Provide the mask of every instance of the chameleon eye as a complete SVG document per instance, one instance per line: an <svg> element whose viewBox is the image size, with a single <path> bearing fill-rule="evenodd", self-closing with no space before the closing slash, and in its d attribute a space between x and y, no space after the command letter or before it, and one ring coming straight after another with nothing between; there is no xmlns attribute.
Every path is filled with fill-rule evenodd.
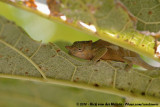
<svg viewBox="0 0 160 107"><path fill-rule="evenodd" d="M80 48L78 48L78 51L81 52L83 50Z"/></svg>

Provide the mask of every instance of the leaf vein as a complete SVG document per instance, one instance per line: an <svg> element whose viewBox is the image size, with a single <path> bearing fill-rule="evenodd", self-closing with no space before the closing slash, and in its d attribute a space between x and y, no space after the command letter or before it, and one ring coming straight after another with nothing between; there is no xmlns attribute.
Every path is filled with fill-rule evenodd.
<svg viewBox="0 0 160 107"><path fill-rule="evenodd" d="M40 43L39 47L37 49L30 57L31 60L33 56L36 55L37 51L38 52L41 47L42 43Z"/></svg>
<svg viewBox="0 0 160 107"><path fill-rule="evenodd" d="M13 46L16 47L16 46L21 38L22 36L22 35L21 33L17 40Z"/></svg>
<svg viewBox="0 0 160 107"><path fill-rule="evenodd" d="M0 42L10 48L15 51L26 59L37 69L44 79L47 79L45 75L41 69L29 58L23 53L14 47L7 43L1 39L0 38Z"/></svg>

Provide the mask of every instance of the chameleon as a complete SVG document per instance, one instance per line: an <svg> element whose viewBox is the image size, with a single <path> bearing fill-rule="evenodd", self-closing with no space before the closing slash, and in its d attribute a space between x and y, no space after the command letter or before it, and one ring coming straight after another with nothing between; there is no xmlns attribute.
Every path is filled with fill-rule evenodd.
<svg viewBox="0 0 160 107"><path fill-rule="evenodd" d="M141 59L140 55L134 52L129 50L116 45L110 43L102 40L98 40L94 42L90 41L77 41L72 44L74 45L69 46L65 46L65 47L69 52L70 55L81 58L82 59L90 60L94 63L95 63L101 59L102 60L106 60L117 61L125 63L127 63L125 67L125 70L128 71L132 68L134 64L142 67L149 70L154 70L158 68L159 67L154 67L148 64L142 59Z"/></svg>

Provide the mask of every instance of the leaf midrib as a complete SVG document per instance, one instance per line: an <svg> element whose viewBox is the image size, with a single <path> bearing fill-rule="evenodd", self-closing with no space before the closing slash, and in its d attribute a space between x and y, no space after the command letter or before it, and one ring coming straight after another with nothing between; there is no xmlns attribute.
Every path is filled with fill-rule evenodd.
<svg viewBox="0 0 160 107"><path fill-rule="evenodd" d="M6 42L1 39L0 38L0 43L1 43L5 45L15 51L27 60L37 69L44 79L48 79L47 78L41 69L28 57L23 53L17 49Z"/></svg>

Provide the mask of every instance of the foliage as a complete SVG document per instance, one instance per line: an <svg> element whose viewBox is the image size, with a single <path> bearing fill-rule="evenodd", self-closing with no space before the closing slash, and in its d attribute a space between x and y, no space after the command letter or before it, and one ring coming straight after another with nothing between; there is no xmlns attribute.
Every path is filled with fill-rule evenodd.
<svg viewBox="0 0 160 107"><path fill-rule="evenodd" d="M134 69L130 72L125 72L124 69L125 64L120 62L115 62L113 61L110 63L104 61L100 61L97 65L89 65L87 61L80 60L72 57L65 53L65 49L63 48L67 43L63 42L64 38L57 41L56 39L52 40L57 44L52 43L44 44L33 40L19 27L12 22L9 21L2 16L0 19L0 30L1 34L0 45L1 50L0 66L1 72L0 76L5 78L34 80L49 83L74 87L85 88L92 90L95 90L99 92L107 92L123 96L129 96L133 97L137 96L139 98L146 99L152 101L159 101L160 93L159 81L160 71L150 71L136 70ZM97 37L125 47L153 58L154 54L154 38L150 36L146 36L140 33L134 28L134 24L132 19L128 13L121 8L116 6L112 0L96 1L76 1L68 0L68 2L62 1L64 7L60 8L59 12L65 14L68 18L68 20L73 20L73 22L64 22L68 25L71 25L79 29L89 32L88 30L78 25L80 20L86 23L95 24L97 31L96 33L89 33ZM113 100L116 102L124 102L123 98L112 96L117 100ZM35 11L27 8L18 4L14 4L15 6L35 12ZM59 18L50 18L49 20L57 21L62 22ZM131 4L126 4L129 2L123 1L125 5L130 7ZM48 90L49 85L46 85L45 89ZM101 94L96 92L95 96ZM38 94L42 93L38 89ZM72 3L71 2L76 4L72 5L68 5ZM59 88L54 92L58 92ZM65 106L57 104L55 105L61 106ZM39 85L34 86L39 88ZM47 101L52 98L54 97L50 97ZM50 89L48 92L52 93ZM151 6L153 6L158 2L154 2L156 3ZM136 27L140 30L140 27ZM58 34L55 38L58 38ZM67 38L65 36L65 41ZM91 96L88 98L91 99ZM40 13L36 13L40 15ZM40 97L36 97L39 99ZM105 100L101 100L102 102ZM72 105L74 105L72 101ZM111 96L113 95L106 95Z"/></svg>

